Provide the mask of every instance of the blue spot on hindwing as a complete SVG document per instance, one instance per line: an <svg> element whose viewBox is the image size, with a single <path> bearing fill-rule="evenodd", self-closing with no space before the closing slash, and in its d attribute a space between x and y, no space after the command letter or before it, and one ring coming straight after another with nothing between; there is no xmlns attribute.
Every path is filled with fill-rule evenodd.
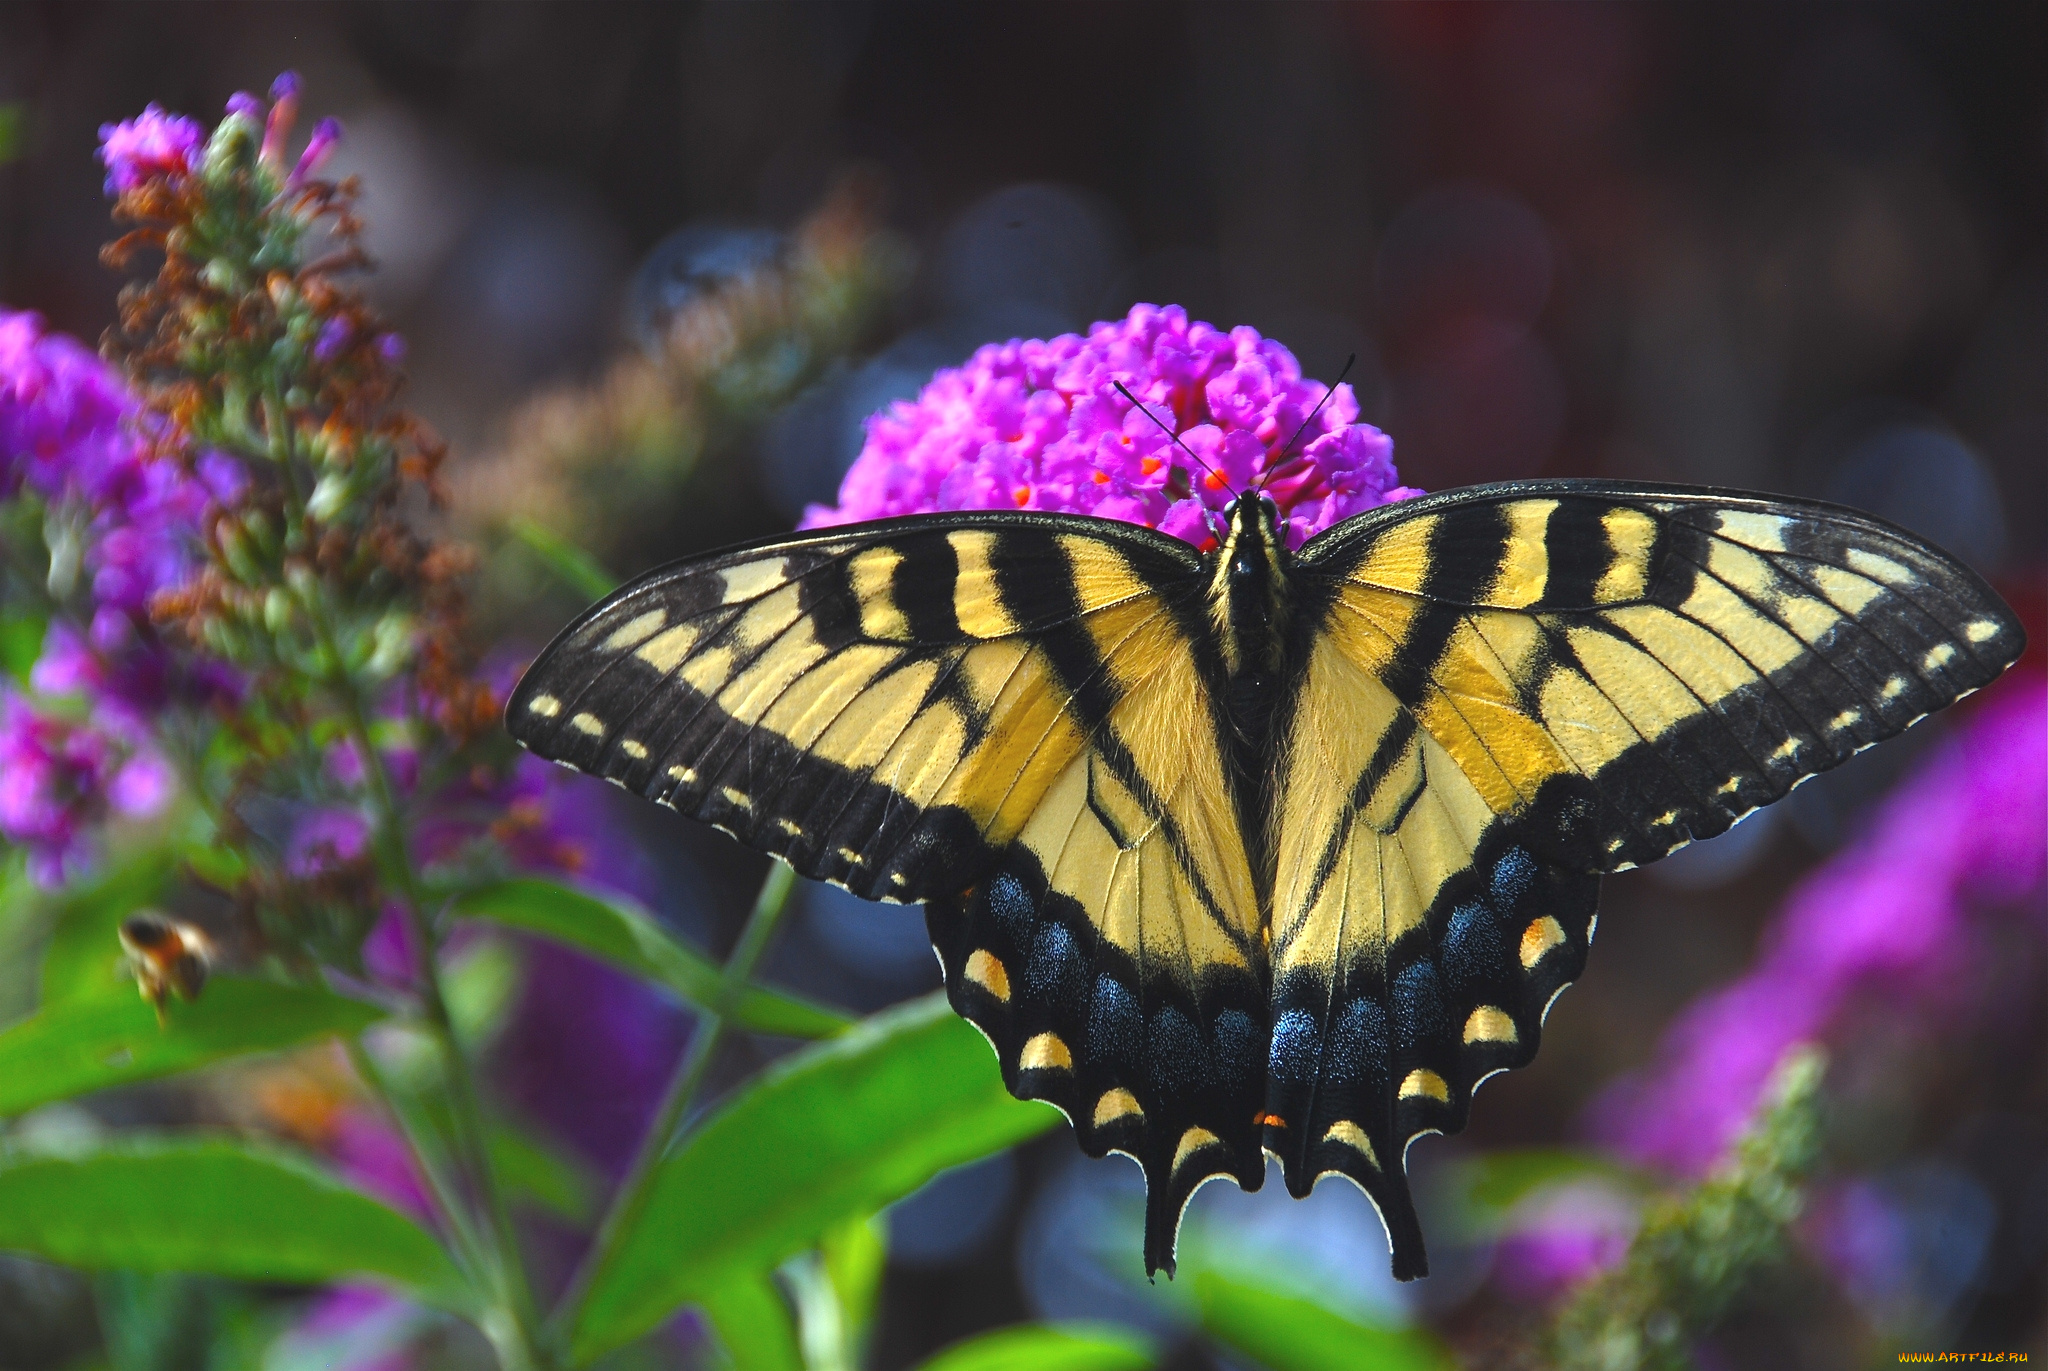
<svg viewBox="0 0 2048 1371"><path fill-rule="evenodd" d="M1313 1080L1317 1069L1317 1028L1314 1020L1306 1010L1292 1009L1282 1014L1273 1029L1269 1054L1269 1069L1272 1076L1282 1081L1305 1082Z"/></svg>
<svg viewBox="0 0 2048 1371"><path fill-rule="evenodd" d="M1386 1012L1376 999L1361 994L1349 1002L1337 1018L1327 1043L1325 1075L1334 1085L1351 1086L1384 1081L1387 1052Z"/></svg>
<svg viewBox="0 0 2048 1371"><path fill-rule="evenodd" d="M1129 1065L1136 1063L1142 1055L1144 1023L1138 1004L1132 993L1112 976L1105 974L1097 978L1087 1026L1088 1047L1091 1055Z"/></svg>
<svg viewBox="0 0 2048 1371"><path fill-rule="evenodd" d="M1201 1035L1192 1022L1174 1006L1163 1007L1153 1016L1147 1058L1155 1085L1164 1092L1182 1091L1198 1084L1208 1076L1207 1054Z"/></svg>
<svg viewBox="0 0 2048 1371"><path fill-rule="evenodd" d="M987 882L985 897L988 908L1014 943L1022 944L1028 935L1036 914L1035 906L1022 880L1008 871L998 873Z"/></svg>
<svg viewBox="0 0 2048 1371"><path fill-rule="evenodd" d="M1434 962L1423 960L1410 965L1393 979L1396 1037L1400 1047L1409 1048L1442 1034L1445 1028L1445 1016L1441 987Z"/></svg>
<svg viewBox="0 0 2048 1371"><path fill-rule="evenodd" d="M1491 880L1492 904L1504 914L1513 914L1515 906L1531 885L1537 873L1536 863L1526 851L1519 847L1511 847L1504 852L1495 864Z"/></svg>
<svg viewBox="0 0 2048 1371"><path fill-rule="evenodd" d="M1218 1014L1211 1028L1216 1070L1225 1089L1236 1091L1250 1082L1259 1055L1258 1030L1249 1016L1242 1011L1231 1009Z"/></svg>
<svg viewBox="0 0 2048 1371"><path fill-rule="evenodd" d="M1067 928L1056 922L1048 922L1038 933L1032 945L1025 969L1024 981L1027 988L1033 995L1062 1004L1076 1002L1085 991L1086 968L1074 938Z"/></svg>
<svg viewBox="0 0 2048 1371"><path fill-rule="evenodd" d="M1444 975L1455 994L1467 996L1498 975L1508 956L1508 948L1498 915L1484 902L1474 901L1455 908L1450 917L1439 955Z"/></svg>

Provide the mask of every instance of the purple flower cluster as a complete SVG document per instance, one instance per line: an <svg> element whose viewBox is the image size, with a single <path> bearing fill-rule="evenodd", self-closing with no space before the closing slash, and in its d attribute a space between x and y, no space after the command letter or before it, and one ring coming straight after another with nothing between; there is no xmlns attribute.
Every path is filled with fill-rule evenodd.
<svg viewBox="0 0 2048 1371"><path fill-rule="evenodd" d="M26 849L30 877L43 886L59 885L80 866L84 836L110 811L138 817L156 812L168 797L173 782L168 766L126 720L114 719L106 726L79 724L38 714L19 696L10 692L0 695L0 835Z"/></svg>
<svg viewBox="0 0 2048 1371"><path fill-rule="evenodd" d="M104 191L113 197L134 189L156 175L189 175L198 164L205 141L204 129L189 118L168 114L152 102L136 119L101 126L99 155L108 172Z"/></svg>
<svg viewBox="0 0 2048 1371"><path fill-rule="evenodd" d="M174 699L206 700L234 694L237 678L222 664L175 661L150 624L151 599L182 584L199 566L199 531L215 507L235 504L245 487L241 468L229 458L208 454L193 472L150 453L140 408L114 369L74 340L46 332L34 314L0 311L0 499L27 489L43 500L59 591L75 570L84 573L86 593L74 619L52 618L29 682L42 695L82 696L89 708L81 724L45 715L7 688L0 749L9 759L6 804L0 807L0 835L28 847L38 879L57 880L75 863L86 824L110 811L137 815L158 808L170 794L169 769L149 744L148 717Z"/></svg>
<svg viewBox="0 0 2048 1371"><path fill-rule="evenodd" d="M2048 906L2039 898L2048 869L2048 682L2032 673L1999 683L1937 754L1888 797L1864 838L1803 881L1767 933L1763 954L1748 976L1688 1008L1668 1032L1655 1070L1613 1088L1594 1108L1595 1133L1627 1155L1687 1175L1700 1175L1721 1157L1753 1111L1771 1071L1790 1046L1805 1040L1828 1040L1863 995L1882 995L1891 1012L1943 1023L1968 1006L1967 988L1985 964L1992 915L2031 921L2027 942L2048 942Z"/></svg>
<svg viewBox="0 0 2048 1371"><path fill-rule="evenodd" d="M812 506L802 523L806 528L924 512L1023 508L1072 512L1144 524L1203 547L1213 543L1215 517L1237 494L1259 487L1279 504L1289 547L1365 509L1421 493L1398 485L1389 437L1357 419L1358 405L1348 385L1329 388L1305 378L1290 351L1246 326L1226 331L1193 321L1178 306L1137 305L1124 320L1098 323L1086 334L985 345L962 368L941 370L913 401L900 401L868 421L867 443L842 484L838 507ZM1145 406L1142 412L1114 388L1119 381ZM1313 411L1314 422L1290 443Z"/></svg>

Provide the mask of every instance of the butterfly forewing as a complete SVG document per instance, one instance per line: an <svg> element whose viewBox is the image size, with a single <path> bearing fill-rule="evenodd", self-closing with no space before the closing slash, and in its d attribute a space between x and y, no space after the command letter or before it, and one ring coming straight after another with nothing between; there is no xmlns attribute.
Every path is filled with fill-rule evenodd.
<svg viewBox="0 0 2048 1371"><path fill-rule="evenodd" d="M1478 1081L1533 1058L1544 1013L1581 970L1592 931L1598 874L1665 856L1988 681L2018 654L2021 633L2000 601L1966 568L1893 528L1837 507L1712 492L1561 482L1482 488L1412 502L1343 525L1304 549L1297 579L1308 618L1280 746L1272 955L1274 991L1268 1138L1297 1194L1331 1170L1356 1179L1380 1205L1394 1241L1396 1274L1419 1274L1424 1264L1400 1163L1413 1136L1461 1128Z"/></svg>

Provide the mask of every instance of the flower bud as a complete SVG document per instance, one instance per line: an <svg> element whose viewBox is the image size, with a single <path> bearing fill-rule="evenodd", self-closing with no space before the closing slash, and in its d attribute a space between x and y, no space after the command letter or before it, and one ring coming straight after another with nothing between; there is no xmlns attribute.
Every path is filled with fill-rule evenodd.
<svg viewBox="0 0 2048 1371"><path fill-rule="evenodd" d="M292 623L294 607L289 594L281 587L273 586L265 595L263 606L264 625L273 633L282 634Z"/></svg>
<svg viewBox="0 0 2048 1371"><path fill-rule="evenodd" d="M216 526L222 557L231 573L244 584L256 584L262 579L259 562L248 538L240 526L229 520L223 519Z"/></svg>
<svg viewBox="0 0 2048 1371"><path fill-rule="evenodd" d="M350 484L343 472L329 472L321 477L308 500L307 512L312 518L324 522L330 521L347 503L351 493Z"/></svg>
<svg viewBox="0 0 2048 1371"><path fill-rule="evenodd" d="M374 679L383 679L393 675L403 667L411 652L413 623L410 615L395 612L388 614L379 621L372 635L374 647L364 669Z"/></svg>

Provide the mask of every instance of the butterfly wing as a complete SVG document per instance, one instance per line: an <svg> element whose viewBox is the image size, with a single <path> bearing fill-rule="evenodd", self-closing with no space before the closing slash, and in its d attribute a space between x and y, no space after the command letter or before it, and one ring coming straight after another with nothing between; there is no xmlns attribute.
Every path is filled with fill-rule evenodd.
<svg viewBox="0 0 2048 1371"><path fill-rule="evenodd" d="M953 1005L992 1039L1013 1093L1051 1101L1070 1114L1086 1152L1127 1151L1144 1163L1151 1189L1150 1265L1170 1265L1173 1223L1193 1186L1219 1172L1256 1186L1264 1171L1257 1130L1267 1009L1259 906L1223 750L1213 651L1204 645L1200 561L1188 545L1127 524L1026 513L929 518L823 531L673 565L624 588L570 626L534 665L508 702L508 726L527 747L716 825L811 875L873 899L924 900Z"/></svg>
<svg viewBox="0 0 2048 1371"><path fill-rule="evenodd" d="M1332 1170L1359 1182L1387 1218L1397 1276L1421 1275L1426 1266L1402 1168L1413 1137L1463 1127L1472 1091L1486 1076L1530 1061L1548 1004L1581 971L1593 928L1598 874L1649 861L1725 829L1745 813L1991 680L2018 655L2023 638L2008 609L1969 569L1900 530L1840 507L1707 490L1537 481L1456 491L1354 519L1303 549L1300 575L1310 620L1280 768L1273 917L1274 1008L1267 1138L1297 1195Z"/></svg>

